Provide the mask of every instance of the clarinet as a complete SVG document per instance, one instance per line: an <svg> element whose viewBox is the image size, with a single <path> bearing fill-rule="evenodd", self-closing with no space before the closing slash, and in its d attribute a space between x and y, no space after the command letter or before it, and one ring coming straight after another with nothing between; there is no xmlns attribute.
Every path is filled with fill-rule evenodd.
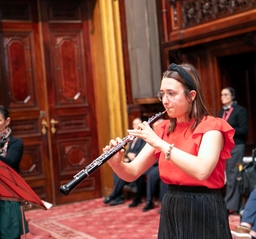
<svg viewBox="0 0 256 239"><path fill-rule="evenodd" d="M113 156L127 145L127 143L135 139L135 136L127 135L129 136L124 137L118 144L118 145L105 152L97 158L90 163L85 169L83 169L75 175L73 176L73 180L72 180L66 184L61 186L60 188L60 192L65 196L69 195L70 192L79 184L102 165ZM150 125L154 123L163 116L166 111L164 111L156 114L148 119L147 123Z"/></svg>

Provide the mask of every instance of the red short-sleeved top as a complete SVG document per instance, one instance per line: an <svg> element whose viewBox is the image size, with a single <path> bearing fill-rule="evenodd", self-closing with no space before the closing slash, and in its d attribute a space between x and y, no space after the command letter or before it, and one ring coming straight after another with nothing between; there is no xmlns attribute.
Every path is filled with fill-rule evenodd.
<svg viewBox="0 0 256 239"><path fill-rule="evenodd" d="M204 133L211 130L218 130L222 132L224 139L224 145L219 157L218 163L210 176L204 181L200 181L185 173L170 160L168 161L165 160L165 154L158 150L155 150L155 155L159 160L159 166L160 176L163 181L168 184L184 185L191 186L205 186L214 189L223 187L225 178L224 173L226 165L226 159L231 158L230 153L234 145L233 136L235 131L227 122L220 118L216 118L212 116L207 116L202 120L193 132L189 128L191 122L178 122L174 131L168 135L167 134L170 123L170 120L165 120L160 123L156 126L155 131L157 135L167 142L173 145L179 149L196 156L198 153L201 141Z"/></svg>

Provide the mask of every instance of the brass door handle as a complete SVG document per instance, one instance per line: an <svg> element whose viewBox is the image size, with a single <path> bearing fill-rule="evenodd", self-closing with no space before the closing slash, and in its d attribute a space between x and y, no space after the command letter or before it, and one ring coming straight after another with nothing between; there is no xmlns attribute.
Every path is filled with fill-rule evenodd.
<svg viewBox="0 0 256 239"><path fill-rule="evenodd" d="M45 135L47 131L48 125L45 119L43 119L41 123L42 125L42 134Z"/></svg>
<svg viewBox="0 0 256 239"><path fill-rule="evenodd" d="M51 130L52 134L55 134L56 131L55 124L58 124L58 121L53 119L52 118L50 122L51 124Z"/></svg>

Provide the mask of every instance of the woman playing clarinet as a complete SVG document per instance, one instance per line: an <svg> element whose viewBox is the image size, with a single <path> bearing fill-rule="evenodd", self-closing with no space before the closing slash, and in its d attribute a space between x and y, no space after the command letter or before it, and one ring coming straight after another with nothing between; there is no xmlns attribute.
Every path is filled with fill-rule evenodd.
<svg viewBox="0 0 256 239"><path fill-rule="evenodd" d="M185 63L178 65L172 63L163 75L160 90L157 95L170 119L161 121L153 131L146 121L140 124L136 130L128 130L129 135L140 138L146 141L146 145L131 163L127 164L122 162L123 150L114 155L108 162L119 177L126 181L133 181L141 175L158 160L161 179L170 186L163 199L158 234L158 239L231 239L226 206L220 190L224 185L224 174L226 162L234 145L233 137L234 129L224 120L210 115L205 104L199 73L193 65ZM122 140L118 138L110 140L110 142L102 151L107 151L116 146Z"/></svg>

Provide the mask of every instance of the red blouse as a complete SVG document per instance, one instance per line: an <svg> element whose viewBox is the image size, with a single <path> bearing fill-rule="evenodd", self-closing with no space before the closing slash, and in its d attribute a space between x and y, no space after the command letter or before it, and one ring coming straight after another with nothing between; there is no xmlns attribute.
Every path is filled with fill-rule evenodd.
<svg viewBox="0 0 256 239"><path fill-rule="evenodd" d="M220 153L219 159L217 164L211 175L204 181L200 181L185 173L170 160L168 161L165 160L165 154L158 150L155 150L155 155L159 160L159 166L160 176L163 181L168 184L184 185L191 186L205 186L209 188L220 188L224 186L224 182L225 178L224 173L226 166L226 159L231 158L230 153L234 145L233 136L235 131L226 121L220 118L216 118L212 116L206 116L192 133L189 127L192 122L185 122L177 123L175 130L171 134L167 135L168 129L170 124L170 120L165 120L157 125L155 129L154 129L158 136L167 142L174 145L174 147L196 156L198 153L201 141L204 133L211 130L218 130L222 132L224 139L224 146Z"/></svg>

